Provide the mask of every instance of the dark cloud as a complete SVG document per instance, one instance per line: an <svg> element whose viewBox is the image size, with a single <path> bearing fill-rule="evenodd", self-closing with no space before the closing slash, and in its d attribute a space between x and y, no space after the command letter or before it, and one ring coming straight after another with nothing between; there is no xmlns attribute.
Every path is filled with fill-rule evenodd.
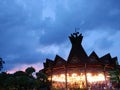
<svg viewBox="0 0 120 90"><path fill-rule="evenodd" d="M113 41L112 40L108 40L108 38L103 38L97 41L99 42L96 42L96 47L97 45L99 49L104 50L108 49L109 50L112 46L113 48Z"/></svg>
<svg viewBox="0 0 120 90"><path fill-rule="evenodd" d="M54 11L55 15L55 21L53 21L49 18L46 18L46 21L44 21L45 25L44 23L43 28L44 28L46 33L45 34L46 36L42 39L40 39L40 42L45 44L56 43L60 43L67 39L65 39L63 36L65 36L69 34L70 32L74 31L75 26L76 27L80 27L81 28L81 32L82 32L92 29L90 30L100 27L106 27L104 28L109 27L118 30L120 29L120 24L119 26L120 20L119 14L120 14L119 8L120 8L118 4L112 0L108 1L100 0L94 0L88 1L90 0L86 0L78 1L80 0L76 0L71 2L68 1L65 7L63 3L57 3L56 1L56 6ZM53 36L54 34L54 37L50 37ZM108 32L110 31L109 29ZM118 0L117 2L119 2Z"/></svg>
<svg viewBox="0 0 120 90"><path fill-rule="evenodd" d="M23 8L17 5L14 0L13 1L7 0L3 1L0 1L1 5L0 6L0 30L8 30L13 27L18 26L20 26L24 24L25 22L26 16L27 18L27 14L23 9Z"/></svg>
<svg viewBox="0 0 120 90"><path fill-rule="evenodd" d="M11 68L16 66L13 65L19 63L23 64L26 63L30 64L45 61L42 59L53 57L53 53L42 53L40 50L49 45L51 49L55 45L58 47L54 49L56 50L60 48L62 43L68 43L68 37L71 33L75 31L75 27L80 28L80 32L84 33L91 30L92 31L96 30L105 32L109 32L108 36L120 30L120 24L119 26L120 20L120 11L119 0L105 0L107 1L101 0L70 0L72 1L67 0L63 1L59 0L39 0L41 1L35 0L5 0L1 0L0 3L0 52L0 56L7 62L8 68L9 68L11 64ZM105 49L109 49L115 46L112 44L116 42L112 40L114 39L109 39L105 36L99 39L98 37L95 41L92 37L94 43L95 42L97 41L97 45L101 50ZM99 36L103 34L102 33L98 34L98 32L94 37L94 38ZM95 47L93 46L94 47L89 47L91 48ZM63 49L66 48L65 46Z"/></svg>

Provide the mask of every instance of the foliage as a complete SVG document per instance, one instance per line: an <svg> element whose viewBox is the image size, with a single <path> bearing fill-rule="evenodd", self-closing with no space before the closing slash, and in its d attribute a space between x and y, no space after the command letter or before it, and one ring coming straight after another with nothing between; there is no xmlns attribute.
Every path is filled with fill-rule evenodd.
<svg viewBox="0 0 120 90"><path fill-rule="evenodd" d="M29 67L24 71L30 76L32 76L32 73L36 71L35 70L33 67Z"/></svg>
<svg viewBox="0 0 120 90"><path fill-rule="evenodd" d="M47 75L41 71L40 71L36 73L37 79L37 88L47 87L49 84L49 82L47 80Z"/></svg>
<svg viewBox="0 0 120 90"><path fill-rule="evenodd" d="M4 62L5 63L2 59L1 57L0 60L0 72L3 67Z"/></svg>
<svg viewBox="0 0 120 90"><path fill-rule="evenodd" d="M47 83L46 85L47 82L46 81L47 77L46 76L43 72L41 73L42 72L37 72L36 76L37 76L36 78L32 76L32 73L36 70L32 67L28 67L25 72L23 71L16 71L15 73L11 74L9 74L5 72L0 73L0 90L34 90L32 89L36 90L40 90L41 87L46 87Z"/></svg>

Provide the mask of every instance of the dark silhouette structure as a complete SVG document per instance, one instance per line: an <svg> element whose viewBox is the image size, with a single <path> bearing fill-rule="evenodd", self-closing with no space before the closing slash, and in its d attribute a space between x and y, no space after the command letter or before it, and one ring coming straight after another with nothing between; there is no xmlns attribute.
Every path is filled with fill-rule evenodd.
<svg viewBox="0 0 120 90"><path fill-rule="evenodd" d="M102 90L105 88L110 88L108 89L118 86L119 82L120 72L120 66L118 63L117 57L111 57L111 55L109 53L101 57L98 56L94 51L88 56L85 51L81 44L82 42L83 37L81 33L80 35L79 32L75 32L69 36L70 41L72 45L72 47L67 60L65 60L61 57L58 55L57 54L54 60L46 59L46 61L44 64L44 68L42 71L46 74L47 74L49 82L51 83L50 87L54 90L58 89L62 90L63 89L72 89L72 90L76 89L81 90L79 89L84 89L93 88L93 90L97 90L97 88L101 88L101 90Z"/></svg>

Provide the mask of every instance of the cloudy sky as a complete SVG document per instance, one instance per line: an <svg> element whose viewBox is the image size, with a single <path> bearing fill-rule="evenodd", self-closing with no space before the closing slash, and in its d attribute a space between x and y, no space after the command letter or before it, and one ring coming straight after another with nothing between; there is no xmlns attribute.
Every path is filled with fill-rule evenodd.
<svg viewBox="0 0 120 90"><path fill-rule="evenodd" d="M88 55L93 51L95 51L99 57L100 57L108 53L110 53L112 57L113 57L117 56L119 61L120 59L120 37L119 39L120 33L120 0L0 0L0 57L6 62L4 65L4 71L12 72L16 70L24 70L27 66L32 66L36 68L36 70L40 70L43 66L42 65L46 58L54 59L56 54L57 54L64 58L65 59L67 59L69 52L71 48L71 44L68 38L69 35L75 31L75 27L80 28L78 31L83 34L84 38L82 44Z"/></svg>

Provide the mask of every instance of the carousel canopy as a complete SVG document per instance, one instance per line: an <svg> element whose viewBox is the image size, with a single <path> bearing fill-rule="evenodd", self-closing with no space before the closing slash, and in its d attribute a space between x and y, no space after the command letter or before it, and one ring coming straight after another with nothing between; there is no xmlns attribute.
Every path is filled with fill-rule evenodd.
<svg viewBox="0 0 120 90"><path fill-rule="evenodd" d="M116 65L120 66L118 65L118 61L117 57L111 57L110 53L107 54L101 57L98 56L95 52L94 50L89 56L88 56L85 51L81 44L82 42L83 37L81 33L80 35L79 32L76 32L72 34L69 36L69 39L72 45L72 48L71 49L67 60L64 59L58 55L57 54L54 60L46 59L46 62L44 64L44 68L51 68L64 66L75 65L90 64L107 65L118 66Z"/></svg>

